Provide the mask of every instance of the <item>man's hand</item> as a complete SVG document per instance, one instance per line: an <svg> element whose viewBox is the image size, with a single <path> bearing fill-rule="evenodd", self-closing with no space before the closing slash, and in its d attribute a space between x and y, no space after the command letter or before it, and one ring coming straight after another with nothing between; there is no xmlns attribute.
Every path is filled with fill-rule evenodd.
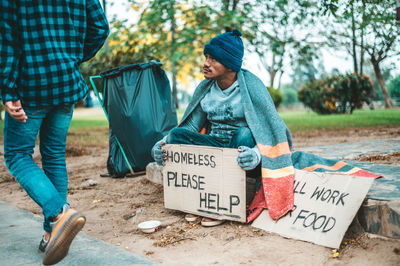
<svg viewBox="0 0 400 266"><path fill-rule="evenodd" d="M9 101L5 102L5 109L14 120L25 123L28 117L26 115L22 107L20 100L16 100L18 101Z"/></svg>
<svg viewBox="0 0 400 266"><path fill-rule="evenodd" d="M163 146L167 143L163 140L159 140L153 147L151 153L152 156L157 163L157 164L162 165L163 165L163 163L166 159L166 152L162 150L162 146Z"/></svg>
<svg viewBox="0 0 400 266"><path fill-rule="evenodd" d="M240 146L238 149L240 153L239 154L237 158L238 163L241 168L246 171L251 170L257 167L257 166L260 162L260 157L257 153L257 152L250 148L246 146Z"/></svg>

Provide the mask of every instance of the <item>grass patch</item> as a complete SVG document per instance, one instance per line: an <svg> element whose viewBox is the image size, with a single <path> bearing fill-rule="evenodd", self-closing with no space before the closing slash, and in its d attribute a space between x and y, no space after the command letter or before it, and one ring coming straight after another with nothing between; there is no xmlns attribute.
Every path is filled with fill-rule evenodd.
<svg viewBox="0 0 400 266"><path fill-rule="evenodd" d="M86 145L91 146L107 146L109 137L108 130L108 122L104 115L90 115L86 116L78 116L73 118L71 122L70 128L67 139L67 144L71 145L84 146Z"/></svg>
<svg viewBox="0 0 400 266"><path fill-rule="evenodd" d="M330 130L350 128L363 128L381 126L400 126L400 109L381 110L357 110L352 113L354 114L342 114L320 115L311 111L291 111L279 112L279 114L292 132L301 131L324 129ZM178 121L180 121L185 110L177 109Z"/></svg>
<svg viewBox="0 0 400 266"><path fill-rule="evenodd" d="M400 109L393 109L391 110L356 110L352 115L348 114L343 114L319 115L310 111L283 112L279 114L292 132L300 131L324 129L332 130L350 128L363 128L381 126L400 126Z"/></svg>
<svg viewBox="0 0 400 266"><path fill-rule="evenodd" d="M104 147L108 146L108 141L109 137L108 126L106 127L97 127L89 128L91 127L81 128L77 128L71 127L68 133L67 140L67 145L74 146L82 147L87 146L100 146Z"/></svg>
<svg viewBox="0 0 400 266"><path fill-rule="evenodd" d="M85 146L108 146L108 121L88 120L76 120L74 119L71 123L67 138L67 145L74 145L82 147ZM0 131L1 139L3 136L3 126L4 122L0 120Z"/></svg>
<svg viewBox="0 0 400 266"><path fill-rule="evenodd" d="M361 128L381 126L400 126L400 109L394 109L390 110L357 110L351 115L347 114L343 115L331 114L333 115L319 115L310 111L290 111L280 112L280 115L292 132L323 129L332 130L350 128ZM104 115L100 114L90 115L84 115L74 116L70 126L67 143L73 143L79 145L107 145L108 141L108 123ZM177 110L178 122L183 117L184 110ZM0 121L0 128L1 136L3 133L3 121Z"/></svg>
<svg viewBox="0 0 400 266"><path fill-rule="evenodd" d="M71 122L70 129L73 130L84 130L96 128L108 128L108 121L106 120L92 120L85 118L86 119L74 118Z"/></svg>

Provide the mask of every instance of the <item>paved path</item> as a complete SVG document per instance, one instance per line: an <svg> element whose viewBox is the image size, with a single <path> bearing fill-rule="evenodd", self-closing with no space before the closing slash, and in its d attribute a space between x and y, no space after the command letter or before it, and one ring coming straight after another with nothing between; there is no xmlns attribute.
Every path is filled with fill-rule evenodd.
<svg viewBox="0 0 400 266"><path fill-rule="evenodd" d="M319 155L325 158L332 159L348 160L352 160L360 156L367 156L381 154L387 154L395 152L400 152L400 137L395 139L390 139L368 140L359 142L338 144L334 145L315 146L302 148L298 150L300 150L308 152Z"/></svg>
<svg viewBox="0 0 400 266"><path fill-rule="evenodd" d="M43 253L38 251L38 245L43 232L42 229L42 219L38 216L26 211L20 210L4 202L0 201L0 265L42 265ZM81 232L74 240L70 248L69 253L58 265L116 265L120 266L127 265L143 265L154 264L154 262L125 250L89 236Z"/></svg>
<svg viewBox="0 0 400 266"><path fill-rule="evenodd" d="M375 180L367 196L369 199L383 200L395 200L400 202L400 162L396 165L373 164L365 161L354 161L354 159L360 156L365 156L390 154L396 152L400 152L400 138L394 139L370 140L353 143L347 143L335 145L318 146L302 148L300 150L311 153L316 154L325 158L343 160L347 162L348 164L359 167L370 172L383 175L385 177Z"/></svg>
<svg viewBox="0 0 400 266"><path fill-rule="evenodd" d="M321 156L327 158L343 160L351 165L356 166L376 174L381 174L384 178L376 179L373 184L367 195L367 199L363 204L357 214L358 220L365 231L387 237L400 238L400 161L395 165L375 164L363 161L355 161L354 159L360 156L368 156L382 154L390 154L396 152L400 152L400 138L397 139L371 140L354 143L347 143L338 145L309 147L302 149L303 151L313 153Z"/></svg>

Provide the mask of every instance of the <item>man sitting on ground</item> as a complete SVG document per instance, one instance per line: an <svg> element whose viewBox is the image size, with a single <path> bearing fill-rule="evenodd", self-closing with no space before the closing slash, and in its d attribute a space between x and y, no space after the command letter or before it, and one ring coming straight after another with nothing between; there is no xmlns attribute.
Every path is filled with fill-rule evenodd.
<svg viewBox="0 0 400 266"><path fill-rule="evenodd" d="M267 90L261 80L247 70L241 69L243 54L243 44L238 29L219 35L213 39L205 46L204 51L206 58L203 69L205 78L196 89L192 98L178 127L171 130L168 135L154 145L152 154L157 163L162 164L166 157L166 153L162 149L162 144L187 144L235 148L239 148L238 163L244 170L249 171L245 175L256 177L261 185L248 209L247 224L255 219L264 209L268 208L268 214L273 220L277 220L294 208L294 182L295 168L305 171L328 172L343 172L352 176L375 177L379 176L343 162L327 159L311 154L300 151L292 152L292 140L290 132L286 125L279 115ZM206 226L216 225L222 222L203 217L202 224ZM203 127L207 129L207 135L198 133Z"/></svg>
<svg viewBox="0 0 400 266"><path fill-rule="evenodd" d="M168 135L154 145L152 152L152 156L158 164L162 164L166 157L165 153L162 149L162 145L166 143L171 144L185 144L232 148L238 148L240 153L237 158L238 163L241 168L247 171L256 168L259 163L261 157L254 138L246 120L245 111L243 105L241 88L238 81L238 73L241 69L244 49L240 31L236 29L231 32L224 33L215 37L204 47L205 63L204 61L203 72L206 80L197 88L192 101L189 106L179 126L171 130ZM204 226L213 226L224 222L207 218L202 218L201 224ZM189 221L193 221L197 218L189 213L185 218ZM203 128L207 128L207 134L203 134L199 133ZM199 93L203 93L200 97ZM268 94L267 90L264 91Z"/></svg>

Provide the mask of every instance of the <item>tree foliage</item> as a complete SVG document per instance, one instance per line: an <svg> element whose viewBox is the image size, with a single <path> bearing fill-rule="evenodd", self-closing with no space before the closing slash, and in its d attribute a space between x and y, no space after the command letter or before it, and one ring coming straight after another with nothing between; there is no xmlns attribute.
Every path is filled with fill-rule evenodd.
<svg viewBox="0 0 400 266"><path fill-rule="evenodd" d="M301 89L298 94L299 100L314 111L321 114L344 113L351 113L356 109L362 107L363 103L370 104L374 96L373 84L368 76L364 75L360 76L360 75L349 74L347 75L340 75L317 80L310 79Z"/></svg>
<svg viewBox="0 0 400 266"><path fill-rule="evenodd" d="M80 66L86 77L117 66L158 59L164 63L163 67L172 75L173 92L176 96L178 82L181 89L187 89L202 79L203 47L210 39L219 34L237 28L242 31L245 48L258 54L270 77L269 87L280 88L280 80L283 73L295 72L292 77L297 76L293 84L295 91L308 78L319 78L324 70L322 65L315 65L316 59L320 59L319 50L322 44L315 34L322 34L316 30L321 22L325 22L323 30L327 38L327 45L336 49L345 48L355 61L354 67L355 73L363 74L364 58L368 57L373 64L379 83L384 85L384 75L379 76L381 62L394 55L397 50L399 28L394 19L394 5L389 1L347 0L262 0L258 1L238 0L194 0L190 1L180 0L127 0L140 17L137 23L131 25L125 21L115 20L111 22L112 33L109 37L108 52L101 51L93 60Z"/></svg>
<svg viewBox="0 0 400 266"><path fill-rule="evenodd" d="M312 41L313 32L305 30L313 23L317 12L314 1L292 0L277 0L275 1L257 1L258 5L256 17L256 22L251 29L251 35L250 42L252 45L250 49L258 54L263 65L269 74L270 78L270 87L280 87L280 79L282 75L287 69L287 62L285 65L285 60L290 59L290 66L296 61L300 64L307 64L317 56L316 52L319 45Z"/></svg>
<svg viewBox="0 0 400 266"><path fill-rule="evenodd" d="M398 76L391 80L389 84L388 85L388 90L390 94L391 97L398 98L399 101L400 99L400 75L398 75Z"/></svg>
<svg viewBox="0 0 400 266"><path fill-rule="evenodd" d="M176 85L177 81L183 87L188 88L192 80L202 79L203 47L212 37L234 28L245 29L246 19L250 14L249 10L252 6L247 4L242 5L240 0L201 1L167 0L155 0L151 1L139 0L129 0L133 9L141 15L137 24L129 25L124 21L114 21L112 25L113 31L109 38L109 54L101 53L93 60L82 67L82 71L87 75L120 65L129 64L151 60L156 58L164 63L164 69L172 74L173 84L173 93L176 101L177 90Z"/></svg>
<svg viewBox="0 0 400 266"><path fill-rule="evenodd" d="M389 1L382 1L377 4L368 4L366 10L366 31L367 41L365 45L365 51L369 54L370 60L374 68L375 74L379 82L383 94L385 106L387 108L393 107L390 96L384 81L381 69L381 63L388 58L399 55L400 53L399 44L400 26L400 22L396 21L394 5Z"/></svg>
<svg viewBox="0 0 400 266"><path fill-rule="evenodd" d="M137 24L130 25L124 21L112 21L112 33L109 38L108 53L101 53L92 61L82 66L82 70L86 75L97 74L103 70L121 65L147 61L157 58L164 63L164 67L183 88L188 88L193 80L202 80L203 47L211 38L221 33L237 28L242 31L246 48L257 52L268 64L270 73L283 73L283 58L287 56L290 49L292 58L303 58L312 56L314 50L311 45L302 38L295 37L300 29L299 25L303 25L311 7L310 1L301 0L257 1L233 0L213 0L209 1L197 0L193 1L175 0L155 0L151 1L139 0L129 0L131 7L141 16ZM276 61L269 64L271 58Z"/></svg>
<svg viewBox="0 0 400 266"><path fill-rule="evenodd" d="M283 90L283 102L285 106L291 106L298 102L298 100L297 91L291 88L286 88L284 89Z"/></svg>
<svg viewBox="0 0 400 266"><path fill-rule="evenodd" d="M398 45L399 45L400 24L395 17L395 5L390 1L349 0L323 0L327 11L334 15L332 19L326 20L325 27L333 29L330 31L325 31L329 46L337 48L345 48L349 55L353 58L354 72L356 73L363 74L365 59L367 56L374 67L374 71L381 88L385 103L385 107L390 108L392 106L389 94L385 84L381 69L381 62L388 58L399 55Z"/></svg>
<svg viewBox="0 0 400 266"><path fill-rule="evenodd" d="M101 49L95 57L89 61L82 64L80 69L87 82L90 76L98 75L101 72L119 66L131 64L148 61L155 59L155 52L152 47L152 40L149 38L143 38L137 31L133 30L136 26L129 26L123 21L112 21L111 24L112 31L108 38L108 51L106 54L104 48Z"/></svg>
<svg viewBox="0 0 400 266"><path fill-rule="evenodd" d="M267 87L269 93L273 101L276 108L278 108L284 100L282 92L281 93L280 89L276 89L272 87Z"/></svg>

